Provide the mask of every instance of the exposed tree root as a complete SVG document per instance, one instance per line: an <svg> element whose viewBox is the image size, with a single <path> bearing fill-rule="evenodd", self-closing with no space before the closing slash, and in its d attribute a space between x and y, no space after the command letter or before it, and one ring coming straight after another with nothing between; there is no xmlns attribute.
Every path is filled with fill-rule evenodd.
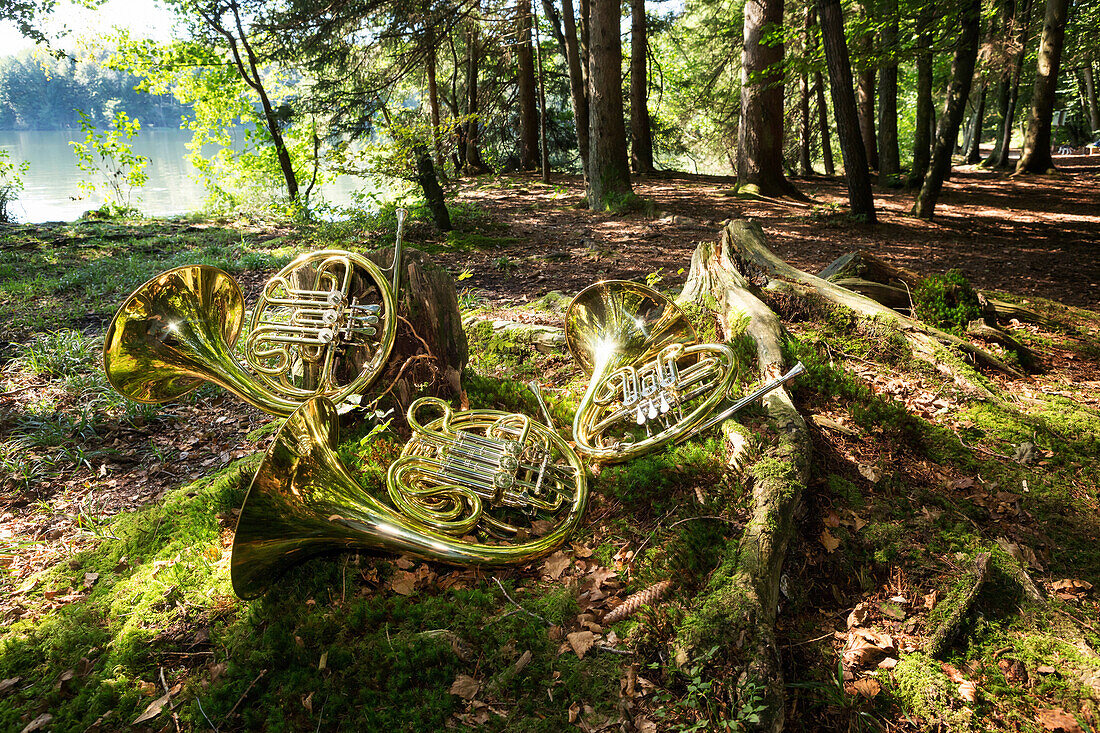
<svg viewBox="0 0 1100 733"><path fill-rule="evenodd" d="M776 444L765 451L748 469L754 478L752 517L736 546L732 542L725 560L712 576L707 588L698 596L692 612L676 632L677 660L684 662L715 646L723 657L740 671L733 692L742 703L763 701L760 729L778 731L783 729L785 710L783 681L774 628L783 560L795 525L795 514L809 477L811 443L807 427L786 391L779 387L763 399L773 430L780 436ZM693 255L690 274L678 302L717 302L717 313L724 330L730 335L748 314L747 333L756 341L759 367L766 377L776 376L783 368L781 348L782 327L776 315L752 292L752 287L739 270L728 244L729 238L724 236L720 245L702 242ZM727 420L726 431L737 431L737 424Z"/></svg>
<svg viewBox="0 0 1100 733"><path fill-rule="evenodd" d="M946 649L957 633L960 625L972 606L974 600L987 579L990 557L990 553L984 552L976 556L974 567L961 587L961 593L944 599L939 603L949 607L944 610L940 621L924 646L924 651L931 657L936 658Z"/></svg>
<svg viewBox="0 0 1100 733"><path fill-rule="evenodd" d="M917 356L944 373L949 373L957 383L990 399L1000 399L986 387L977 383L944 361L943 347L954 347L976 362L1019 379L1028 379L1027 375L1003 361L992 353L955 336L905 316L868 297L793 267L778 257L767 247L762 229L755 221L735 220L727 224L722 235L723 252L728 248L730 260L755 284L775 289L786 289L803 296L816 296L834 304L846 307L863 317L871 319L887 319L895 323Z"/></svg>

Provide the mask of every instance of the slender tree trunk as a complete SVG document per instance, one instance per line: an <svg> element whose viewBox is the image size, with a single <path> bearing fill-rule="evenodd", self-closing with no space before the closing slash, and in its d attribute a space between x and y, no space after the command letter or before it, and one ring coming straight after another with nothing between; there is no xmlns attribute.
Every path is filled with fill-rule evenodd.
<svg viewBox="0 0 1100 733"><path fill-rule="evenodd" d="M738 190L768 196L799 195L792 184L785 178L783 170L783 85L782 74L783 44L773 38L768 43L764 42L767 35L781 28L783 20L783 0L747 0L744 9L741 103L738 137Z"/></svg>
<svg viewBox="0 0 1100 733"><path fill-rule="evenodd" d="M621 81L622 52L619 28L621 18L619 0L590 0L589 32L590 36L589 71L590 130L589 139L588 199L591 210L603 210L608 204L609 195L622 195L632 192L626 142Z"/></svg>
<svg viewBox="0 0 1100 733"><path fill-rule="evenodd" d="M524 170L533 170L538 167L539 147L538 118L534 61L531 37L532 33L531 0L517 0L516 7L516 46L517 78L519 109L519 142L520 168Z"/></svg>
<svg viewBox="0 0 1100 733"><path fill-rule="evenodd" d="M913 208L913 213L920 218L932 219L935 206L951 167L951 161L970 90L977 56L980 25L981 0L967 0L958 17L961 29L952 66L952 76L948 88L944 111L939 120L936 143L930 166Z"/></svg>
<svg viewBox="0 0 1100 733"><path fill-rule="evenodd" d="M577 32L576 22L572 0L562 0L562 14L564 29L564 34L571 98L573 107L578 149L583 169L587 176L589 152L589 102L587 94L587 84L584 71L587 63L586 56L582 57Z"/></svg>
<svg viewBox="0 0 1100 733"><path fill-rule="evenodd" d="M634 171L640 175L647 175L653 171L653 151L651 129L647 102L648 92L647 59L648 46L645 10L645 0L630 0L631 16L630 102L631 132L632 143L631 150L631 160Z"/></svg>
<svg viewBox="0 0 1100 733"><path fill-rule="evenodd" d="M871 60L874 42L873 33L869 30L856 38L859 61L857 65L857 98L861 137L870 170L879 170L879 164L875 125L875 86L876 70ZM870 12L869 4L872 0L859 0L860 16L868 16Z"/></svg>
<svg viewBox="0 0 1100 733"><path fill-rule="evenodd" d="M1038 54L1036 77L1032 97L1032 105L1020 160L1016 167L1016 173L1044 173L1054 169L1051 153L1051 128L1059 69L1061 60L1068 6L1068 0L1047 0L1043 31Z"/></svg>
<svg viewBox="0 0 1100 733"><path fill-rule="evenodd" d="M815 85L821 146L824 168L826 175L831 176L835 175L835 168L831 143L831 130L828 124L828 117L824 91L824 82L821 72L815 72Z"/></svg>
<svg viewBox="0 0 1100 733"><path fill-rule="evenodd" d="M436 50L434 27L429 20L427 28L427 37L428 51L426 57L426 70L429 98L429 107L431 120L434 158L434 167L439 177L446 177L444 166L440 128L440 110L438 90Z"/></svg>
<svg viewBox="0 0 1100 733"><path fill-rule="evenodd" d="M975 164L981 161L980 146L980 142L983 124L985 109L987 87L985 81L983 80L979 95L979 100L971 126L966 153L965 162L969 164Z"/></svg>
<svg viewBox="0 0 1100 733"><path fill-rule="evenodd" d="M995 151L985 163L988 168L1005 169L1010 167L1010 149L1023 66L1030 28L1032 0L1025 0L1022 9L1018 5L1014 15L1013 25L1016 30L1016 51L1012 61L1010 77L1007 81L1008 87L1008 103L1001 120L1001 126Z"/></svg>
<svg viewBox="0 0 1100 733"><path fill-rule="evenodd" d="M878 129L878 141L880 185L896 186L900 175L900 159L897 122L898 68L897 57L898 33L899 25L897 0L884 0L879 7L883 15L880 39L882 51L886 58L879 72Z"/></svg>
<svg viewBox="0 0 1100 733"><path fill-rule="evenodd" d="M467 91L467 112L468 118L465 145L465 164L474 174L486 172L488 169L481 157L479 145L479 114L478 83L480 54L479 23L471 18L468 28Z"/></svg>
<svg viewBox="0 0 1100 733"><path fill-rule="evenodd" d="M799 175L805 177L812 175L813 171L811 160L811 130L809 73L804 64L799 74ZM803 58L808 58L811 45L812 11L812 4L808 1L804 11L801 39L802 44Z"/></svg>
<svg viewBox="0 0 1100 733"><path fill-rule="evenodd" d="M931 47L936 16L935 4L928 4L921 7L918 17L918 50L916 56L917 78L915 124L912 163L909 180L909 188L917 188L922 184L931 158L931 147L934 133L932 88L933 82L933 55Z"/></svg>
<svg viewBox="0 0 1100 733"><path fill-rule="evenodd" d="M534 20L539 99L539 136L541 155L540 178L543 183L549 183L550 164L547 137L547 114L543 57L541 40L538 20L536 11Z"/></svg>
<svg viewBox="0 0 1100 733"><path fill-rule="evenodd" d="M991 162L1000 158L1003 140L1000 132L1008 114L1011 80L1011 73L1009 70L998 84L997 95L997 112L998 126L993 149L989 156L982 162L983 167L991 167Z"/></svg>
<svg viewBox="0 0 1100 733"><path fill-rule="evenodd" d="M1089 121L1091 129L1090 133L1094 135L1100 132L1100 106L1098 106L1096 90L1091 59L1086 59L1082 67L1082 74L1085 88Z"/></svg>
<svg viewBox="0 0 1100 733"><path fill-rule="evenodd" d="M817 0L818 20L821 28L823 43L830 81L830 87L837 129L845 171L852 215L863 217L868 223L875 223L876 217L866 154L859 132L859 122L852 82L852 73L845 40L842 13L839 0Z"/></svg>

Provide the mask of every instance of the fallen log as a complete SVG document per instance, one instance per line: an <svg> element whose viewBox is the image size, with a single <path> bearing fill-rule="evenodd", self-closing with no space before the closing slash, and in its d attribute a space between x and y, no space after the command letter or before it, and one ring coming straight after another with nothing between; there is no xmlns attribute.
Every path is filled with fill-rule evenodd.
<svg viewBox="0 0 1100 733"><path fill-rule="evenodd" d="M692 611L678 629L675 642L677 660L683 663L716 646L724 658L738 671L731 694L742 705L764 693L759 730L781 731L784 725L785 693L774 628L785 551L795 529L795 514L808 481L812 448L808 430L785 388L777 388L763 399L771 429L780 437L747 469L753 476L752 516L739 540L728 547L725 558L695 602ZM755 341L759 368L766 380L783 372L782 327L777 315L752 292L753 288L742 274L729 236L724 235L719 245L703 242L694 251L689 276L678 303L717 302L717 317L727 338L735 336L748 315L745 332ZM731 419L722 426L727 433L745 430ZM728 463L736 468L744 458L735 450ZM730 442L743 447L749 445L744 439Z"/></svg>

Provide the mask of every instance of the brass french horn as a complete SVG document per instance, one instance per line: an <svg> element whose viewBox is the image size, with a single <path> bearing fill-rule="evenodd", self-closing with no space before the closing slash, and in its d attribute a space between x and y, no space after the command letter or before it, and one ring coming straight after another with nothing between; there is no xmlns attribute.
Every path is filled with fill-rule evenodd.
<svg viewBox="0 0 1100 733"><path fill-rule="evenodd" d="M157 403L178 398L207 381L220 385L261 410L285 417L310 397L324 396L338 403L365 390L383 369L392 348L396 327L395 297L399 289L403 227L407 212L399 208L393 263L386 273L360 254L337 250L311 252L299 256L268 281L253 312L242 363L232 354L245 318L244 300L239 285L225 271L206 265L189 265L161 273L137 289L120 307L106 332L103 361L108 380L118 392L138 402Z"/></svg>
<svg viewBox="0 0 1100 733"><path fill-rule="evenodd" d="M736 375L734 353L725 343L700 343L684 312L665 296L646 286L628 281L603 281L582 290L569 304L565 319L566 344L591 381L577 409L573 425L573 437L578 451L599 462L621 462L668 444L682 441L722 422L737 411L805 370L800 362L785 375L735 403L728 397Z"/></svg>
<svg viewBox="0 0 1100 733"><path fill-rule="evenodd" d="M237 596L247 599L261 595L281 571L305 558L328 550L365 549L402 553L455 565L500 565L525 563L551 553L576 529L586 507L587 491L584 469L576 453L551 429L522 415L486 410L455 412L436 398L423 398L410 405L407 418L415 433L400 457L388 468L387 487L392 507L365 491L334 450L338 442L338 418L333 403L322 397L307 400L286 420L254 476L239 517L231 558L231 580ZM530 520L546 517L557 523L538 537ZM438 409L443 415L423 424L418 417L428 409Z"/></svg>

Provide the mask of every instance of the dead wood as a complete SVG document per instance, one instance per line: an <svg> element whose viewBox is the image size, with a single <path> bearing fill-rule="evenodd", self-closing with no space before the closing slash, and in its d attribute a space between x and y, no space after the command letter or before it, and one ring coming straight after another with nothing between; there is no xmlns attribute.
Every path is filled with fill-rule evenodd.
<svg viewBox="0 0 1100 733"><path fill-rule="evenodd" d="M454 280L450 273L417 249L405 248L402 256L400 286L397 296L397 311L400 317L393 349L384 371L374 384L371 395L364 397L364 403L381 395L392 396L398 421L402 420L408 405L422 391L418 388L426 383L426 393L443 397L461 393L461 374L468 360L467 340L463 329ZM383 249L363 255L383 268L389 267L392 250Z"/></svg>
<svg viewBox="0 0 1100 733"><path fill-rule="evenodd" d="M531 345L536 350L543 353L550 353L556 350L564 350L566 346L565 332L563 328L536 324L523 323L473 315L465 318L463 324L465 328L473 328L482 323L489 323L493 334Z"/></svg>
<svg viewBox="0 0 1100 733"><path fill-rule="evenodd" d="M1027 375L1003 361L993 354L962 339L903 315L870 298L798 269L779 258L768 248L760 224L751 221L735 220L728 223L723 232L723 242L729 241L730 257L754 284L789 290L804 296L816 296L834 304L848 308L864 318L892 320L913 349L916 356L928 362L942 372L949 373L956 382L991 399L999 399L988 388L976 383L945 362L942 351L945 346L956 348L974 361L1018 379L1028 379Z"/></svg>
<svg viewBox="0 0 1100 733"><path fill-rule="evenodd" d="M984 552L976 556L973 570L968 575L969 582L961 596L952 594L940 602L940 606L947 606L942 619L932 632L924 646L925 653L932 657L937 657L946 649L958 631L960 625L970 609L976 596L985 582L988 572L990 553ZM933 611L934 615L941 609L937 606Z"/></svg>
<svg viewBox="0 0 1100 733"><path fill-rule="evenodd" d="M730 544L726 557L694 604L692 612L676 632L677 659L683 663L714 645L739 671L735 694L742 698L758 685L764 689L766 710L761 717L761 730L782 731L785 716L784 687L775 634L775 618L779 597L779 586L786 549L795 529L795 514L809 477L811 444L807 428L786 390L780 387L763 398L771 427L780 438L747 468L754 478L752 516L737 544ZM704 241L694 251L688 280L678 300L682 303L717 301L717 316L727 336L734 335L737 325L749 317L746 331L756 342L758 365L765 378L775 377L783 370L782 327L775 313L762 302L740 270L726 235L718 246ZM727 433L737 434L740 426L732 419L723 426ZM742 458L736 454L729 459L735 467Z"/></svg>
<svg viewBox="0 0 1100 733"><path fill-rule="evenodd" d="M1013 338L1007 333L989 324L986 319L982 318L970 322L967 327L967 334L985 341L997 344L1016 353L1022 366L1032 372L1039 368L1040 363L1036 354L1028 348Z"/></svg>

